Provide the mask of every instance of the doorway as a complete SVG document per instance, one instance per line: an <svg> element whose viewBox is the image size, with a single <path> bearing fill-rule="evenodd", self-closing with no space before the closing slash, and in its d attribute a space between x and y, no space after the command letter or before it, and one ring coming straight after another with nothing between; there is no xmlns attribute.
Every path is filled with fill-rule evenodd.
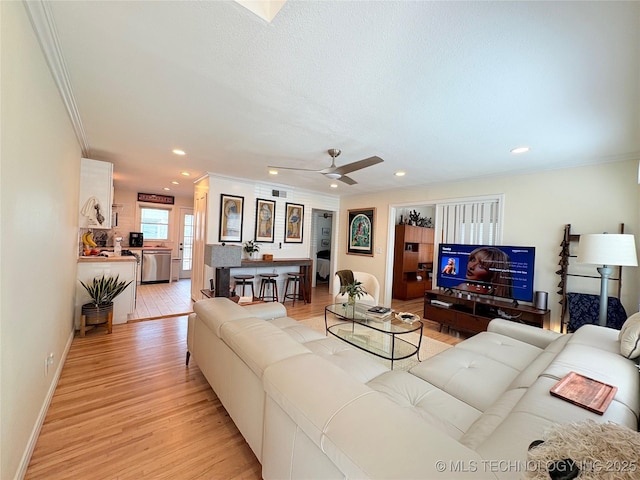
<svg viewBox="0 0 640 480"><path fill-rule="evenodd" d="M312 282L312 286L321 285L328 285L330 281L334 262L332 253L334 240L334 212L323 210L313 209L312 213L313 217L313 236L311 244L312 252L312 258L315 257L314 260L315 269Z"/></svg>
<svg viewBox="0 0 640 480"><path fill-rule="evenodd" d="M179 244L180 263L179 276L180 279L184 279L191 278L192 267L193 263L193 251L194 229L194 214L192 208L180 207L180 221Z"/></svg>

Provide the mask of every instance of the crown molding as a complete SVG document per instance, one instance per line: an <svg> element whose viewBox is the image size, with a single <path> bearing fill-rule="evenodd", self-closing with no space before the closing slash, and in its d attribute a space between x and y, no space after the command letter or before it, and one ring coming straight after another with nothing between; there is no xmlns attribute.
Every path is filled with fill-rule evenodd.
<svg viewBox="0 0 640 480"><path fill-rule="evenodd" d="M82 157L90 158L90 147L73 92L71 83L60 45L52 11L49 2L40 0L24 1L25 8L50 70L63 100L82 151Z"/></svg>

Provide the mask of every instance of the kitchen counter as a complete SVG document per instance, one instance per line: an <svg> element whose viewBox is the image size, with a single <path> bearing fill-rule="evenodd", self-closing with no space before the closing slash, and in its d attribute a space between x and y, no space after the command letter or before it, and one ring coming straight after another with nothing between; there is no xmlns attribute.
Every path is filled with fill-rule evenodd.
<svg viewBox="0 0 640 480"><path fill-rule="evenodd" d="M83 256L78 258L78 263L101 262L135 262L138 260L133 256L113 256L109 257L99 256Z"/></svg>

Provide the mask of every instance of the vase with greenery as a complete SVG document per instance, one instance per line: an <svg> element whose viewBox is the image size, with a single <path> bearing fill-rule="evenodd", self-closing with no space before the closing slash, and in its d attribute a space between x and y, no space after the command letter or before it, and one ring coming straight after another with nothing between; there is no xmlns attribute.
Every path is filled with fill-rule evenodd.
<svg viewBox="0 0 640 480"><path fill-rule="evenodd" d="M354 282L346 284L342 288L342 292L348 296L348 302L346 306L346 310L347 316L353 316L355 312L355 306L356 300L366 294L361 282L357 280L352 281Z"/></svg>
<svg viewBox="0 0 640 480"><path fill-rule="evenodd" d="M250 240L244 243L244 251L248 254L249 258L254 258L257 253L259 252L260 246L253 241L254 240Z"/></svg>
<svg viewBox="0 0 640 480"><path fill-rule="evenodd" d="M82 305L82 314L86 316L86 325L107 323L109 313L113 311L113 300L125 290L133 281L120 281L119 275L113 276L105 276L104 274L100 277L96 277L92 280L86 283L81 280L79 281L89 295L92 302Z"/></svg>
<svg viewBox="0 0 640 480"><path fill-rule="evenodd" d="M343 289L343 293L347 294L348 298L348 302L352 304L356 302L357 299L365 295L365 291L363 287L361 281L355 280L351 283L345 285Z"/></svg>

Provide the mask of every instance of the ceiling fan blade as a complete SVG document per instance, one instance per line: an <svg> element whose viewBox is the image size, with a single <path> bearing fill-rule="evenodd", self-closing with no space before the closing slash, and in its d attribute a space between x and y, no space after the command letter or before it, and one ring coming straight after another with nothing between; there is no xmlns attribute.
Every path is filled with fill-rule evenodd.
<svg viewBox="0 0 640 480"><path fill-rule="evenodd" d="M342 175L338 180L339 180L349 185L353 185L359 183L346 175Z"/></svg>
<svg viewBox="0 0 640 480"><path fill-rule="evenodd" d="M368 158L358 161L344 165L339 167L334 170L335 173L344 174L350 173L382 162L384 160L377 156L373 156Z"/></svg>
<svg viewBox="0 0 640 480"><path fill-rule="evenodd" d="M266 168L270 168L282 170L288 170L303 171L318 172L322 172L322 170L313 169L309 169L292 167L273 166L269 166Z"/></svg>

